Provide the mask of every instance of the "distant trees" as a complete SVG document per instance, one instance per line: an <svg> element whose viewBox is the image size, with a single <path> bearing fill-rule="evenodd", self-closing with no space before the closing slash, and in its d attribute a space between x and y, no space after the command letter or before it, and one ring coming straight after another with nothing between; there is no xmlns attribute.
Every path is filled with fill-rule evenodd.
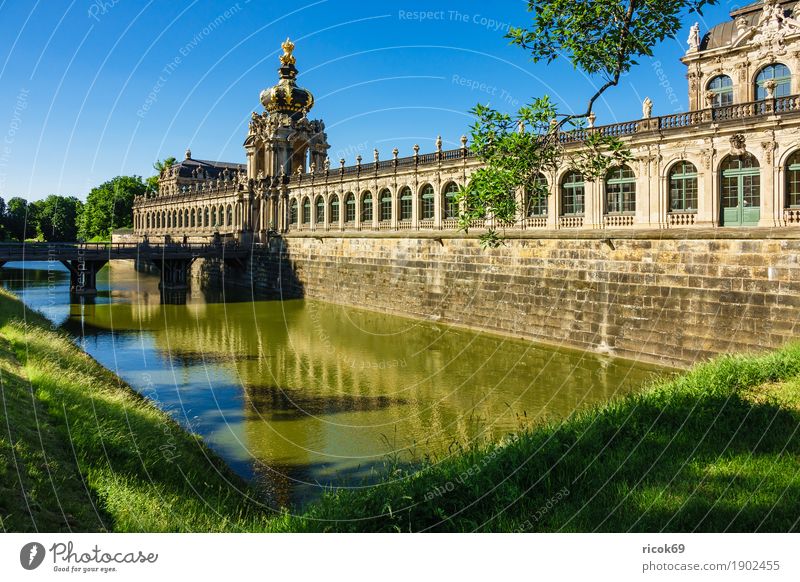
<svg viewBox="0 0 800 582"><path fill-rule="evenodd" d="M140 176L118 176L92 189L84 203L74 196L51 195L42 200L30 202L20 197L14 197L6 201L0 196L0 240L13 241L24 241L30 239L58 242L100 240L109 240L113 229L132 227L132 209L134 198L145 193L147 185Z"/></svg>
<svg viewBox="0 0 800 582"><path fill-rule="evenodd" d="M35 216L29 216L30 209L27 200L19 197L13 197L8 202L6 212L3 218L3 222L5 230L10 238L19 241L23 241L27 238L33 238L36 234Z"/></svg>
<svg viewBox="0 0 800 582"><path fill-rule="evenodd" d="M132 210L134 198L145 193L147 186L140 176L119 176L94 188L89 193L80 218L78 234L81 239L85 240L100 239L105 240L109 239L113 229L132 227Z"/></svg>
<svg viewBox="0 0 800 582"><path fill-rule="evenodd" d="M36 227L38 235L45 241L64 242L77 240L78 234L78 220L82 215L83 203L75 197L66 197L51 195L42 201L34 202L28 206L35 206Z"/></svg>

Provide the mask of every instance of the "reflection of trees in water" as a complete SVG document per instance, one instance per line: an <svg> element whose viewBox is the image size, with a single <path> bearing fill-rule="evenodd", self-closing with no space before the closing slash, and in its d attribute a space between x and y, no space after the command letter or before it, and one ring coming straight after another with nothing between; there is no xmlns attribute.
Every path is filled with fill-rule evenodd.
<svg viewBox="0 0 800 582"><path fill-rule="evenodd" d="M343 476L363 478L374 464L381 464L386 455L401 452L401 460L445 454L452 442L466 443L477 435L493 439L519 427L517 413L530 419L567 415L579 406L607 399L640 383L650 372L630 363L578 352L545 348L533 344L323 303L296 301L217 304L201 303L178 306L150 302L92 306L86 320L101 329L148 330L159 353L184 369L207 364L228 372L214 375L242 385L244 406L242 437L264 485L280 500L314 485L302 486L297 482L341 482Z"/></svg>

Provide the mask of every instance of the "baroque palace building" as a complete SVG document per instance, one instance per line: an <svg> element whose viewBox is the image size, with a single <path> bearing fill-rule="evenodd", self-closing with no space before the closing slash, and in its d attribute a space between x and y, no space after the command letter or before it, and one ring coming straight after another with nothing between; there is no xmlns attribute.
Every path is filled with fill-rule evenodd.
<svg viewBox="0 0 800 582"><path fill-rule="evenodd" d="M646 98L640 120L595 127L561 134L561 141L567 154L578 150L587 131L619 136L628 144L634 159L630 164L612 169L603 180L589 181L568 166L540 177L549 185L549 197L533 200L520 191L521 211L515 224L502 226L520 230L730 227L774 227L800 224L800 21L794 16L796 3L764 0L732 12L730 21L715 26L701 38L698 25L693 26L683 61L688 70L689 111L652 118L652 102ZM297 86L294 45L286 39L277 84L261 93L262 113L253 113L245 143L247 165L196 160L188 150L185 159L162 172L158 193L136 199L134 206L134 231L141 238L194 241L228 237L245 242L264 240L269 231L436 231L457 229L455 194L480 164L461 137L461 148L444 151L439 137L436 152L400 157L396 148L390 159L380 160L377 150L368 164L358 157L355 165L330 163L324 122L307 118L315 100L310 92ZM476 227L492 227L490 216Z"/></svg>

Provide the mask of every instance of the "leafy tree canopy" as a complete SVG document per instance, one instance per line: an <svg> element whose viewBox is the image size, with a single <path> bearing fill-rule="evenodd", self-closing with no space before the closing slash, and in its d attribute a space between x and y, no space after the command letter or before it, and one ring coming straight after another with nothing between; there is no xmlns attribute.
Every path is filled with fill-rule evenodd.
<svg viewBox="0 0 800 582"><path fill-rule="evenodd" d="M29 204L36 208L37 226L37 232L44 241L67 242L77 240L78 232L78 222L83 209L83 203L75 197L67 197L51 195L43 200Z"/></svg>
<svg viewBox="0 0 800 582"><path fill-rule="evenodd" d="M84 240L97 239L110 239L112 229L132 227L132 210L134 198L145 193L147 187L140 176L119 176L92 189L88 195L81 217L79 228L79 237Z"/></svg>
<svg viewBox="0 0 800 582"><path fill-rule="evenodd" d="M511 42L529 52L534 62L551 62L559 58L567 59L577 69L602 81L595 93L588 98L585 112L561 114L548 96L537 97L515 114L503 113L481 103L470 111L477 118L471 128L472 150L484 163L458 197L461 204L460 225L466 230L490 211L501 224L514 222L518 213L519 192L526 189L534 195L547 195L547 188L535 178L548 170L567 164L584 174L586 181L602 176L611 167L630 159L630 154L619 139L587 130L584 146L577 155L567 155L560 145L559 132L583 129L597 99L620 80L643 56L651 56L655 45L667 38L672 38L680 31L682 18L693 10L699 12L706 4L715 4L716 0L528 0L528 10L532 15L531 27L512 28L506 36ZM483 245L498 246L503 241L494 229L481 237Z"/></svg>
<svg viewBox="0 0 800 582"><path fill-rule="evenodd" d="M19 241L23 241L27 238L33 238L36 234L36 225L35 209L29 208L28 202L24 199L20 197L12 197L8 202L4 222L8 235L13 239Z"/></svg>

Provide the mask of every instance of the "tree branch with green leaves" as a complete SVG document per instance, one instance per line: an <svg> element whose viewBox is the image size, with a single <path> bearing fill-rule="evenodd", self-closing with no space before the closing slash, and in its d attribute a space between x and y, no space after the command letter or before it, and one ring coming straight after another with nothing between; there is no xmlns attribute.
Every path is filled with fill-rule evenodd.
<svg viewBox="0 0 800 582"><path fill-rule="evenodd" d="M472 150L484 163L458 195L461 210L459 219L460 227L466 231L491 213L497 225L514 224L519 213L522 192L527 192L529 200L548 196L547 184L539 178L546 172L567 165L579 171L590 181L603 176L609 169L630 159L630 153L622 140L588 128L580 148L568 155L562 145L560 135L565 131L585 130L596 101L610 89L644 57L652 56L654 47L667 38L673 38L680 31L683 18L694 11L699 13L705 5L715 4L717 0L540 0L528 0L528 8L533 20L529 28L512 28L506 36L514 44L529 52L534 63L566 59L578 70L598 80L598 87L588 99L585 110L577 113L561 113L547 95L535 98L515 114L503 113L481 103L471 110L476 119L471 128ZM480 237L483 246L499 246L503 241L495 227Z"/></svg>

